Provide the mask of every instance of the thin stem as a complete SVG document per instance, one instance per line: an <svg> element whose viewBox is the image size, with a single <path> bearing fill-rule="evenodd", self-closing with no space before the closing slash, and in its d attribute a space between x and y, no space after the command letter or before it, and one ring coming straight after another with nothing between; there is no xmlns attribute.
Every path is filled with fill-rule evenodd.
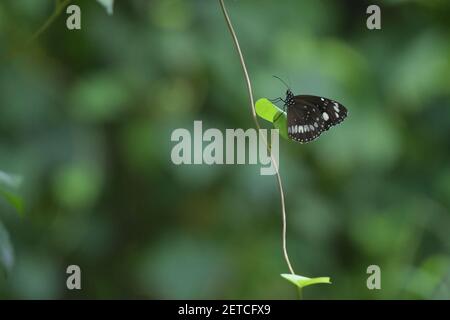
<svg viewBox="0 0 450 320"><path fill-rule="evenodd" d="M261 127L258 120L257 116L254 102L252 86L243 55L235 32L230 19L223 0L219 0L220 5L226 21L229 30L233 40L234 45L238 54L241 65L243 71L248 92L250 107L252 115L256 127L259 131ZM272 165L276 168L275 169L280 195L282 216L282 238L283 254L291 274L295 274L295 273L290 262L287 250L287 242L286 237L287 223L285 205L285 200L281 177L279 173L278 166L275 159L272 154L269 146L266 141L265 143L270 153Z"/></svg>
<svg viewBox="0 0 450 320"><path fill-rule="evenodd" d="M298 300L302 300L303 298L302 288L298 287L297 288L297 296Z"/></svg>
<svg viewBox="0 0 450 320"><path fill-rule="evenodd" d="M14 58L16 54L17 54L31 44L49 28L54 22L61 13L66 6L73 0L55 0L55 7L53 12L51 15L37 31L32 34L32 36L21 45L11 49L10 52L5 54L4 59L10 59Z"/></svg>
<svg viewBox="0 0 450 320"><path fill-rule="evenodd" d="M232 35L234 45L239 56L240 61L243 71L248 91L250 103L250 107L255 124L258 129L261 129L258 121L254 104L253 92L251 83L243 55L235 32L230 19L223 0L219 0L226 22L231 35Z"/></svg>
<svg viewBox="0 0 450 320"><path fill-rule="evenodd" d="M72 0L57 0L55 6L54 12L52 14L45 22L30 38L27 43L28 44L32 42L36 39L43 33L45 32L61 13L62 11Z"/></svg>

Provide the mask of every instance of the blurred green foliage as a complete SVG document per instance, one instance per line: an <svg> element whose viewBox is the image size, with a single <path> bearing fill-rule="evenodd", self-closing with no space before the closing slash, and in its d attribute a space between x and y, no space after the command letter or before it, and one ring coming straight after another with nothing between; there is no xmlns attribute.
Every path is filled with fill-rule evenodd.
<svg viewBox="0 0 450 320"><path fill-rule="evenodd" d="M64 12L39 39L26 48L20 48L51 14L55 1L5 0L0 2L0 170L24 177L21 190L27 208L22 219L5 199L0 197L0 259L14 255L8 275L0 278L0 298L295 298L295 290L278 275L287 271L282 255L279 199L274 176L260 176L258 166L174 166L170 160L170 133L177 127L191 128L194 120L202 119L204 127L243 128L253 127L241 70L217 2L200 0L144 0L116 1L112 17L94 1L78 0L82 13L82 31L67 31ZM280 170L284 179L287 201L289 251L296 272L305 276L330 275L333 285L309 287L305 298L360 298L364 299L415 298L434 299L450 297L450 149L448 140L450 136L450 5L448 1L380 1L383 30L369 31L365 26L369 1L299 0L226 1L245 55L257 98L284 96L285 87L272 74L288 80L295 93L322 95L340 101L350 110L345 122L313 143L302 145L282 139L280 149ZM78 264L82 271L82 291L68 291L65 286L66 269L69 264ZM373 263L381 267L383 289L370 291L366 286L366 268Z"/></svg>

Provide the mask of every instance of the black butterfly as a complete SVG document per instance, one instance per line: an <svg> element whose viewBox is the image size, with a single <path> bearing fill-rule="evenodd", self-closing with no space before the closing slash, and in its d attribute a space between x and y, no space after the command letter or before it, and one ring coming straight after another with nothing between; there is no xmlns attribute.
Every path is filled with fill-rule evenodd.
<svg viewBox="0 0 450 320"><path fill-rule="evenodd" d="M287 112L287 125L289 138L302 143L307 143L319 137L322 132L326 131L331 127L340 123L347 117L347 109L341 104L333 100L321 97L308 95L299 95L295 96L289 88L286 92L286 98L280 100L284 102L285 111Z"/></svg>

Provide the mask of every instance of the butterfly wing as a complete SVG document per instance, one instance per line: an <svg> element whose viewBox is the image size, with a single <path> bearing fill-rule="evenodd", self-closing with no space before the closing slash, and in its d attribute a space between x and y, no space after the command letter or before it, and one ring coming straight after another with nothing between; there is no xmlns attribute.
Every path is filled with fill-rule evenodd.
<svg viewBox="0 0 450 320"><path fill-rule="evenodd" d="M299 142L304 143L314 140L324 131L324 121L321 117L321 109L315 105L303 100L298 100L295 96L294 103L288 104L287 109L288 135L291 139Z"/></svg>
<svg viewBox="0 0 450 320"><path fill-rule="evenodd" d="M344 120L347 116L347 109L341 104L333 100L317 96L305 95L299 95L294 97L295 103L298 104L308 104L311 108L314 107L320 110L320 117L323 121L324 126L323 129L327 130L331 127L338 124Z"/></svg>

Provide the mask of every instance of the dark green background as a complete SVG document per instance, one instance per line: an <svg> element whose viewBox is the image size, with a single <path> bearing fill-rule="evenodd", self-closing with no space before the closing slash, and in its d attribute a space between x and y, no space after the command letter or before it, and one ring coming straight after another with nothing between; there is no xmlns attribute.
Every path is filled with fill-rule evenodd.
<svg viewBox="0 0 450 320"><path fill-rule="evenodd" d="M259 175L259 166L174 166L170 160L172 130L181 127L192 129L193 120L203 120L204 128L248 128L253 126L243 76L217 1L149 0L117 0L113 17L94 1L78 0L82 13L82 31L67 31L64 12L37 41L25 46L30 36L51 15L54 0L1 0L0 11L0 170L22 176L23 182L18 194L24 198L25 210L21 217L4 199L0 199L0 220L9 233L16 261L11 270L0 277L0 298L295 298L294 287L278 275L288 271L282 256L279 198L275 177ZM305 288L305 298L333 299L450 298L450 166L450 6L448 1L378 1L382 11L382 30L371 31L366 28L366 8L372 1L305 0L301 1L238 0L226 2L244 51L256 97L274 98L284 94L285 87L271 75L275 74L290 82L295 93L314 94L339 100L350 110L348 119L313 143L302 145L284 140L280 144L281 173L286 191L288 222L288 246L296 273L306 276L331 276L333 284ZM67 265L76 264L82 268L82 291L70 292L65 287ZM366 288L366 267L372 264L381 266L383 289L371 291Z"/></svg>

